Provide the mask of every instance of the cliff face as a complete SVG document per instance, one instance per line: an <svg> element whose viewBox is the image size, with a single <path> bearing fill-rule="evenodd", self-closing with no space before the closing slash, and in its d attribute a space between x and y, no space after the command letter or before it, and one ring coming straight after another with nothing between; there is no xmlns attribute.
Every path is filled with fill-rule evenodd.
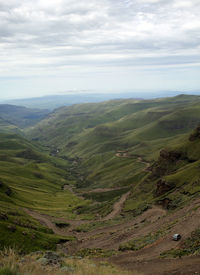
<svg viewBox="0 0 200 275"><path fill-rule="evenodd" d="M163 150L160 151L160 155L158 159L149 169L150 171L151 169L151 173L149 177L152 181L153 180L160 178L173 172L177 169L177 166L180 166L181 162L183 162L185 159L184 155L180 152L179 151L163 149Z"/></svg>

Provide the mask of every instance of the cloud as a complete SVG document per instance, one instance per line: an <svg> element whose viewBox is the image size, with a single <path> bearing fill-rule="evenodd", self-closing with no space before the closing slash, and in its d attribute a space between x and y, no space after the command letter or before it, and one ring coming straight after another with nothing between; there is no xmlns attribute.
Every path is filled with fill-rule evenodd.
<svg viewBox="0 0 200 275"><path fill-rule="evenodd" d="M171 67L184 67L197 66L200 55L200 25L199 21L200 5L199 0L103 0L83 0L79 2L72 0L20 0L0 0L0 76L13 77L17 75L28 76L53 74L58 77L58 73L67 74L67 70L73 68L74 74L87 70L89 72L99 71L98 67L106 70L107 66L118 68L124 67L136 69L143 68L150 70L166 66L166 71Z"/></svg>

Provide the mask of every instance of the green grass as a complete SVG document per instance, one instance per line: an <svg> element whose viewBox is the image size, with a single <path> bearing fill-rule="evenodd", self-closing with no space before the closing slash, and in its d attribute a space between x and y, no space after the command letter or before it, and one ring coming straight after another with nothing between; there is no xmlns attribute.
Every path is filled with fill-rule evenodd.
<svg viewBox="0 0 200 275"><path fill-rule="evenodd" d="M0 209L0 249L7 247L14 247L19 250L25 252L48 249L56 249L56 244L62 241L67 241L73 239L70 237L62 238L64 237L54 235L52 231L41 225L33 219L23 212L23 208L29 208L39 212L59 217L63 217L72 219L78 217L75 213L75 208L82 206L89 205L90 201L81 199L67 190L63 190L63 185L71 183L68 170L69 164L67 161L50 156L22 137L12 134L5 134L1 133L0 136ZM78 218L87 218L87 215L82 215Z"/></svg>
<svg viewBox="0 0 200 275"><path fill-rule="evenodd" d="M84 175L83 187L90 186L90 188L101 187L129 186L131 184L135 184L146 174L142 169L146 168L143 163L138 163L136 158L124 159L115 157L117 150L127 150L130 155L136 156L138 155L151 162L158 157L160 149L164 146L173 144L175 140L180 141L182 137L196 126L200 121L199 117L200 111L200 97L196 96L186 96L182 95L172 98L149 100L120 100L91 104L83 104L60 108L54 112L51 116L41 122L35 127L27 130L27 134L31 137L38 138L43 145L54 146L59 149L59 155L73 158L77 157L81 158L79 167L80 173ZM80 182L79 187L82 187Z"/></svg>
<svg viewBox="0 0 200 275"><path fill-rule="evenodd" d="M68 219L97 219L101 216L105 216L112 211L113 204L118 200L122 194L131 189L131 193L124 205L122 214L129 217L139 215L154 203L161 203L166 197L170 202L168 206L171 210L180 207L199 194L200 140L196 139L191 142L188 137L192 129L196 127L200 121L200 97L181 95L173 98L149 100L120 100L91 104L84 104L61 108L56 110L35 126L23 130L23 135L27 135L31 141L17 134L5 133L6 129L14 130L12 120L9 125L4 119L0 120L0 148L0 206L10 210L29 208L39 212ZM177 151L181 153L181 159L173 161L159 157L159 151L164 148L168 151ZM160 180L171 186L171 189L158 195L157 186ZM38 233L37 238L45 241L40 245L45 248L45 242L52 234L35 229ZM88 191L98 188L111 188L113 187L121 187L121 189L102 193L89 193ZM63 188L65 185L74 186L76 194L85 192L84 199ZM21 234L21 223L16 225L16 234ZM153 171L147 171L146 167L153 164ZM25 125L18 125L22 128L14 129L20 133ZM8 221L2 220L2 228L7 225ZM125 156L116 154L120 151L124 152ZM79 230L92 230L87 227ZM10 224L15 224L13 218ZM24 212L24 218L28 219ZM46 238L43 234L47 234Z"/></svg>
<svg viewBox="0 0 200 275"><path fill-rule="evenodd" d="M21 252L25 253L33 251L50 249L55 250L58 243L65 241L73 240L73 237L63 237L54 235L51 230L43 226L35 220L23 212L22 209L12 204L0 201L1 208L0 217L0 251L6 247L11 247L16 249Z"/></svg>
<svg viewBox="0 0 200 275"><path fill-rule="evenodd" d="M161 232L160 231L155 234L153 234L149 233L149 234L139 239L135 239L130 241L126 243L121 244L119 248L120 251L124 251L131 250L136 251L143 248L148 245L152 244L153 243L161 236Z"/></svg>

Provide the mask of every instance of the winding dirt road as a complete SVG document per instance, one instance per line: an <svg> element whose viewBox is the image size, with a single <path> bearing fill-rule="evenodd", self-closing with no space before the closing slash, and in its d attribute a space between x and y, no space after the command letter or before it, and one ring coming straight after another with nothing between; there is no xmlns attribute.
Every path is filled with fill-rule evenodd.
<svg viewBox="0 0 200 275"><path fill-rule="evenodd" d="M105 221L112 219L118 215L119 215L122 210L124 204L128 197L130 193L130 191L121 196L120 200L116 202L113 206L113 209L111 213L110 213L105 217L100 220Z"/></svg>
<svg viewBox="0 0 200 275"><path fill-rule="evenodd" d="M71 229L67 229L63 230L56 227L52 220L55 220L55 218L45 215L37 213L31 210L25 209L26 213L30 215L38 221L52 229L54 233L63 236L74 235L78 238L76 242L63 244L63 249L70 254L75 253L81 249L86 248L91 248L114 249L117 251L120 245L134 239L141 239L150 234L155 234L159 231L163 231L164 235L162 235L153 243L137 251L131 251L123 252L118 255L112 257L108 260L124 269L135 270L146 275L166 275L170 274L181 275L189 275L200 274L200 257L188 257L181 259L160 259L160 254L166 250L181 247L182 241L178 242L174 242L171 238L174 233L181 233L183 241L192 234L190 233L200 226L200 199L197 199L181 209L179 209L175 212L170 213L158 206L154 206L146 211L141 215L131 219L123 221L119 224L109 225L94 229L88 232L82 232L78 233L73 231L72 227L87 223L92 221L72 221ZM114 209L107 217L111 217L112 212L114 216L119 214L118 208L121 208L129 193L125 193L117 203L118 207Z"/></svg>
<svg viewBox="0 0 200 275"><path fill-rule="evenodd" d="M50 229L56 234L62 236L68 236L70 231L71 233L73 229L74 228L82 224L90 223L93 221L83 220L68 220L61 218L57 219L57 220L69 223L72 227L69 231L69 229L62 229L57 226L56 225L54 222L52 222L53 217L52 217L48 215L39 213L34 211L30 209L24 208L23 210L29 215L37 220L43 225L47 226ZM127 192L127 193L121 196L120 200L116 202L113 206L113 209L111 213L110 213L105 217L101 219L98 220L101 221L106 221L112 219L118 215L119 215L122 210L124 204L130 193L131 192ZM56 220L56 218L53 219Z"/></svg>
<svg viewBox="0 0 200 275"><path fill-rule="evenodd" d="M46 226L54 232L55 234L60 235L66 236L65 234L63 235L61 230L49 219L46 215L40 214L39 213L26 208L22 209L29 215L39 221L42 225Z"/></svg>

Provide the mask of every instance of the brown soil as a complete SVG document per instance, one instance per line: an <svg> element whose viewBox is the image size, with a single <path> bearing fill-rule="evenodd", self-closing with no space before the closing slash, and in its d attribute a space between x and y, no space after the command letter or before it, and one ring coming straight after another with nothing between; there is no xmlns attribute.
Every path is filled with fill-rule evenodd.
<svg viewBox="0 0 200 275"><path fill-rule="evenodd" d="M42 214L26 208L22 209L29 215L37 220L43 225L47 227L52 230L55 234L62 236L69 236L69 231L70 233L74 226L75 227L76 227L82 224L88 222L84 220L67 220L63 218L57 218L44 214ZM62 229L57 226L56 226L54 222L65 222L70 224L70 228L62 228Z"/></svg>
<svg viewBox="0 0 200 275"><path fill-rule="evenodd" d="M64 244L63 249L69 253L75 253L83 248L97 248L118 250L120 244L125 243L136 238L140 240L144 237L150 234L154 235L160 232L158 239L153 243L137 251L119 252L119 254L108 259L113 263L119 265L125 269L134 270L141 272L144 274L161 274L165 275L170 274L182 275L191 274L200 274L200 257L185 257L182 259L160 259L160 255L161 253L174 248L180 248L186 238L190 237L192 231L193 231L200 226L200 199L195 200L183 208L170 213L158 206L154 206L153 208L146 211L141 215L127 220L122 220L120 224L116 224L111 226L103 226L88 232L84 232L78 233L73 231L74 228L81 224L89 223L91 221L69 221L62 219L64 221L72 223L70 229L61 229L56 227L52 220L53 218L49 216L40 214L26 209L26 212L33 217L53 230L55 234L64 235L70 235L74 234L77 238L77 242ZM113 211L101 221L112 219L119 214L129 193L125 193L121 198L113 207ZM179 233L182 237L181 241L175 243L172 239L172 235L175 233Z"/></svg>
<svg viewBox="0 0 200 275"><path fill-rule="evenodd" d="M75 233L74 230L79 225L93 222L94 221L82 220L69 220L62 218L57 218L50 216L46 214L42 214L34 211L30 209L24 208L24 211L31 216L40 222L41 224L46 226L51 229L54 233L62 236L66 236L70 234L69 233L73 232L73 234L80 235L79 233ZM118 201L113 205L113 209L112 212L102 219L99 220L101 221L106 221L112 219L116 216L119 215L127 198L130 193L131 192L129 192L121 196L120 201ZM62 229L55 225L55 222L58 222L65 222L70 224L70 228L66 228ZM72 189L70 191L73 193ZM66 185L64 188L66 189ZM68 185L67 189L69 189Z"/></svg>
<svg viewBox="0 0 200 275"><path fill-rule="evenodd" d="M133 260L132 256L130 256L126 255L127 258L126 263L122 263L118 258L118 262L112 261L116 264L121 266L120 267L124 269L131 270L129 271L135 270L141 274L146 275L199 275L200 273L200 258L199 256L193 257L186 257L179 259L155 259L151 260L135 261Z"/></svg>

